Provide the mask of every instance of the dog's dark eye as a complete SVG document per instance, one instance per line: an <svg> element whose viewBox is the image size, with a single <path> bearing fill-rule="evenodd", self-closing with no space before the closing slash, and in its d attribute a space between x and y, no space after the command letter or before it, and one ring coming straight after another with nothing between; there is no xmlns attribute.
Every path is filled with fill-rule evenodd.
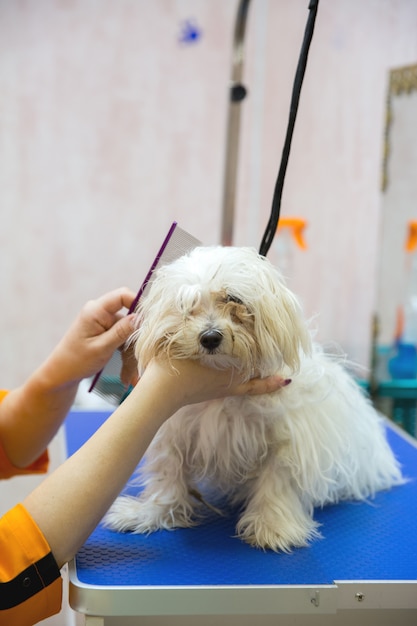
<svg viewBox="0 0 417 626"><path fill-rule="evenodd" d="M226 297L226 301L227 303L231 302L242 305L243 303L241 299L231 294L227 294Z"/></svg>

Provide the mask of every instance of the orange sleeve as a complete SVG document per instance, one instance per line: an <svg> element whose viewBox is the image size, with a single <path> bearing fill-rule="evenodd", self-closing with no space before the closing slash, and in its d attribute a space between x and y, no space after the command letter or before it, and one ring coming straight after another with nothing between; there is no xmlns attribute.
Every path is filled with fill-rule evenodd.
<svg viewBox="0 0 417 626"><path fill-rule="evenodd" d="M26 510L23 505L19 504L3 516L0 520L0 623L10 626L29 626L60 611L62 599L62 581L59 570L49 546L40 529Z"/></svg>
<svg viewBox="0 0 417 626"><path fill-rule="evenodd" d="M16 475L33 474L41 474L47 472L49 464L49 457L48 452L46 449L37 460L26 468L16 468L9 460L2 447L0 441L0 478L3 479L9 478ZM0 403L8 392L0 389Z"/></svg>

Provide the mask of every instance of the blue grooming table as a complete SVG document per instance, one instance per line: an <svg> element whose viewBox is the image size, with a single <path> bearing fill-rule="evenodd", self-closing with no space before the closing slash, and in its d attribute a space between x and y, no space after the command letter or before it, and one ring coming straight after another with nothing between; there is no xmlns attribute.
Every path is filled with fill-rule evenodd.
<svg viewBox="0 0 417 626"><path fill-rule="evenodd" d="M353 624L372 623L386 624L381 617L395 612L394 625L417 623L417 442L392 424L386 423L389 441L410 480L406 485L379 494L369 503L346 502L316 510L315 518L321 525L323 539L314 541L309 548L296 549L290 554L264 552L250 547L234 537L236 513L229 510L224 518L210 513L206 523L196 528L161 531L148 535L119 534L98 526L70 566L70 605L86 616L87 624L212 624L213 616L228 616L227 623L234 624L235 616L240 616L236 624L276 624L280 614L279 624L346 624L351 622L334 620L337 616L351 615ZM65 423L68 456L89 438L108 416L108 412L72 411ZM290 617L304 615L306 621L284 621ZM370 617L370 622L358 622L358 614ZM88 616L97 616L89 622Z"/></svg>

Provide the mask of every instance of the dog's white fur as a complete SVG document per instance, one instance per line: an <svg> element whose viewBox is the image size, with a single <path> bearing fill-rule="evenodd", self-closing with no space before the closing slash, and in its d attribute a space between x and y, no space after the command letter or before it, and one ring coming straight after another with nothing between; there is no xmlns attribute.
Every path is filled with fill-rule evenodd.
<svg viewBox="0 0 417 626"><path fill-rule="evenodd" d="M253 249L232 247L201 247L160 269L138 312L139 326L136 336L136 353L141 371L155 354L171 359L196 359L213 368L236 368L246 379L278 373L285 378L292 378L291 384L270 395L226 398L183 408L162 426L149 449L140 476L145 489L138 497L120 496L105 517L106 525L116 530L147 533L158 529L193 526L199 519L203 505L196 497L198 490L213 487L241 510L236 532L243 540L257 547L288 551L297 546L304 546L320 535L312 509L344 499L363 500L402 481L400 468L385 438L383 422L339 360L327 355L313 342L296 298L285 285L280 273Z"/></svg>

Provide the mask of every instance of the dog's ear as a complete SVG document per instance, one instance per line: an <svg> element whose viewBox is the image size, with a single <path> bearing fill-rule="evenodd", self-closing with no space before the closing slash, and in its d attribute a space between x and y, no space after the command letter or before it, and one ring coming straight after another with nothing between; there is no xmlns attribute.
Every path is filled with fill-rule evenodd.
<svg viewBox="0 0 417 626"><path fill-rule="evenodd" d="M260 354L273 365L280 357L282 361L293 373L299 369L301 357L303 353L307 355L311 353L312 345L311 337L299 303L296 297L284 284L278 272L273 272L265 283L264 297L259 299L259 309L255 314L256 337L260 345Z"/></svg>
<svg viewBox="0 0 417 626"><path fill-rule="evenodd" d="M166 290L166 284L163 279L161 270L155 277L150 289L144 298L142 298L137 309L137 329L133 335L133 339L135 346L135 355L137 360L140 373L142 373L152 358L161 354L162 346L166 335L169 331L169 327L172 323L172 316L175 315L176 308L172 298L172 290Z"/></svg>

